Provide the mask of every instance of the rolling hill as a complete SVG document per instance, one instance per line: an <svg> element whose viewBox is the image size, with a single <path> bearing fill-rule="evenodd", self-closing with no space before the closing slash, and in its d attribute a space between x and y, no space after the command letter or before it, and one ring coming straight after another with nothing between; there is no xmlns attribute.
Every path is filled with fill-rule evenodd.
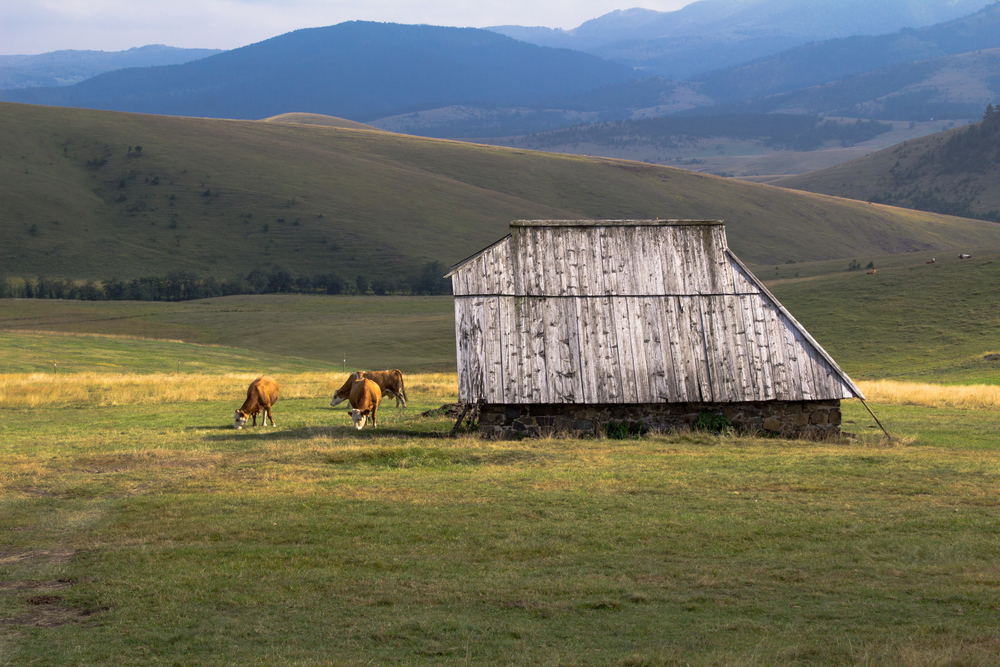
<svg viewBox="0 0 1000 667"><path fill-rule="evenodd" d="M26 103L213 118L260 119L290 112L309 112L365 121L396 113L463 103L520 105L630 79L631 68L578 52L534 46L486 30L360 22L350 22L333 26L300 30L186 64L110 71L73 86L0 91L0 100Z"/></svg>
<svg viewBox="0 0 1000 667"><path fill-rule="evenodd" d="M160 66L184 63L220 53L219 49L192 49L171 47L162 45L148 45L115 52L76 50L65 50L33 55L0 55L0 89L62 86L71 85L105 72L123 68Z"/></svg>
<svg viewBox="0 0 1000 667"><path fill-rule="evenodd" d="M450 265L506 235L511 219L636 218L726 219L731 247L747 262L769 264L939 249L1000 247L1000 226L736 181L640 163L508 149L345 128L267 122L196 119L0 103L0 230L6 241L0 252L0 271L9 276L43 276L101 280L188 271L225 280L260 267L284 267L294 275L415 275L430 261Z"/></svg>
<svg viewBox="0 0 1000 667"><path fill-rule="evenodd" d="M1000 113L990 104L983 122L912 140L833 167L797 176L771 181L778 186L910 208L980 218L1000 223Z"/></svg>

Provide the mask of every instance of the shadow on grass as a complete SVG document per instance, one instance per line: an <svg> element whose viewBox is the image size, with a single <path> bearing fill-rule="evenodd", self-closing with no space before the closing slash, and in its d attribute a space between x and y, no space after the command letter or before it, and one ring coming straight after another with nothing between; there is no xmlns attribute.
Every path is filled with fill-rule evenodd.
<svg viewBox="0 0 1000 667"><path fill-rule="evenodd" d="M251 438L257 440L287 441L292 440L306 440L318 437L345 438L352 437L359 440L372 440L385 437L408 438L452 438L450 427L441 431L397 428L381 428L357 430L349 426L317 426L283 429L279 427L265 431L260 429L248 431L238 431L229 426L229 433L205 436L204 441L223 442ZM204 428L225 431L225 427L213 427Z"/></svg>

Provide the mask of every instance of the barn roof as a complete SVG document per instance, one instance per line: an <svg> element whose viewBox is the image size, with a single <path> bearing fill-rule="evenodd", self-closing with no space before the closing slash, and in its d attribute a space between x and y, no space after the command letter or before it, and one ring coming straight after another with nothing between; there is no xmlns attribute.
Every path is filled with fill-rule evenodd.
<svg viewBox="0 0 1000 667"><path fill-rule="evenodd" d="M731 402L778 400L823 400L864 396L839 366L727 247L724 224L717 220L538 220L511 222L511 234L453 267L450 273L455 297L460 399L464 402L513 403L584 403Z"/></svg>

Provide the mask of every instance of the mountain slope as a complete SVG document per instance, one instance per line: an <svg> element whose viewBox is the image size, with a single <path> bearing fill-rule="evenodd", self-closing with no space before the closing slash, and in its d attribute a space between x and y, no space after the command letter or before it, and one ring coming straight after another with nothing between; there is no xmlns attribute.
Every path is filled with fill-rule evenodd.
<svg viewBox="0 0 1000 667"><path fill-rule="evenodd" d="M875 3L863 0L701 0L671 12L658 12L638 8L613 12L587 22L572 30L499 26L490 29L532 43L577 49L639 68L648 73L679 79L777 53L808 42L860 35L876 35L943 22L975 12L988 4L990 0L963 0L945 3L934 0L885 0Z"/></svg>
<svg viewBox="0 0 1000 667"><path fill-rule="evenodd" d="M222 52L216 49L191 49L171 47L162 45L148 45L117 52L66 50L34 55L0 55L0 89L60 86L71 85L107 71L133 67L146 67L179 64L207 57Z"/></svg>
<svg viewBox="0 0 1000 667"><path fill-rule="evenodd" d="M930 60L947 56L1000 47L1000 3L994 3L972 15L920 29L906 29L894 34L874 36L854 36L809 44L768 57L722 70L696 76L691 79L704 83L700 91L722 103L740 102L836 81L850 75L860 75L899 64Z"/></svg>
<svg viewBox="0 0 1000 667"><path fill-rule="evenodd" d="M973 125L927 136L882 150L862 158L829 168L772 182L778 186L916 209L975 217L1000 222L1000 114L990 105L984 120Z"/></svg>
<svg viewBox="0 0 1000 667"><path fill-rule="evenodd" d="M259 267L285 266L293 275L412 275L430 261L452 264L504 236L513 219L725 218L731 247L747 262L768 264L942 249L1000 247L999 225L872 205L631 162L522 151L361 130L267 122L194 119L0 103L0 233L6 241L0 250L0 274L79 278L135 277L181 270L226 280Z"/></svg>
<svg viewBox="0 0 1000 667"><path fill-rule="evenodd" d="M394 113L461 103L487 103L526 104L546 97L590 89L632 77L630 68L581 53L526 44L485 30L354 22L334 26L300 30L194 62L179 65L109 72L71 87L0 91L0 99L5 101L199 117L257 119L289 112L309 112L365 121Z"/></svg>

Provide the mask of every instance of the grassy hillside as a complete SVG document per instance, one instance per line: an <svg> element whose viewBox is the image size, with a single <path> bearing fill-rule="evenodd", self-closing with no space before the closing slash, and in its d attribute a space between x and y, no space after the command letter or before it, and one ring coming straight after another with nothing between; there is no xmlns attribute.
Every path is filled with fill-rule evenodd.
<svg viewBox="0 0 1000 667"><path fill-rule="evenodd" d="M856 199L980 218L1000 222L1000 114L990 104L986 120L967 127L959 128L905 142L858 159L815 172L773 181L774 185Z"/></svg>
<svg viewBox="0 0 1000 667"><path fill-rule="evenodd" d="M546 218L718 218L726 220L730 244L744 261L766 264L924 250L1000 247L1000 227L986 223L860 203L624 161L530 152L357 130L280 123L179 118L0 103L0 231L7 240L0 252L0 270L8 275L106 279L184 270L225 279L262 267L284 266L297 276L329 273L378 275L415 273L427 262L455 263L507 234L510 220Z"/></svg>
<svg viewBox="0 0 1000 667"><path fill-rule="evenodd" d="M340 128L379 130L380 128L365 124L337 117L320 114L291 112L277 115L263 120L268 122L313 125Z"/></svg>
<svg viewBox="0 0 1000 667"><path fill-rule="evenodd" d="M832 116L843 116L875 119L926 120L934 118L961 119L978 118L988 102L1000 97L1000 82L996 73L1000 63L1000 49L994 48L965 54L911 62L907 61L840 79L831 83L803 88L791 92L761 97L745 103L723 107L738 113L814 113Z"/></svg>

